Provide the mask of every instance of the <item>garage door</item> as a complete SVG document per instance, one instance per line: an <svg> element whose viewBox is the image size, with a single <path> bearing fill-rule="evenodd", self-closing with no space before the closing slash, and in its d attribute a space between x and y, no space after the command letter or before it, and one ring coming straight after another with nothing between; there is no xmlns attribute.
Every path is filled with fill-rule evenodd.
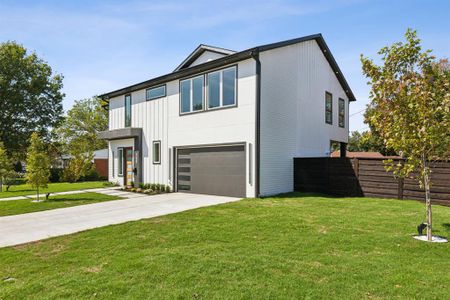
<svg viewBox="0 0 450 300"><path fill-rule="evenodd" d="M206 194L230 196L241 197L245 197L245 150L243 145L241 146L232 146L210 147L182 149L178 149L177 154L177 183L178 191Z"/></svg>

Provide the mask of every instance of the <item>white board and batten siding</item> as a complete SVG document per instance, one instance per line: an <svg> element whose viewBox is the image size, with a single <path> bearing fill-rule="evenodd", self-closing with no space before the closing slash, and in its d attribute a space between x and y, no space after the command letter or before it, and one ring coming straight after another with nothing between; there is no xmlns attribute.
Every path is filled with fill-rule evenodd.
<svg viewBox="0 0 450 300"><path fill-rule="evenodd" d="M131 93L132 99L132 122L131 127L139 127L143 129L143 143L142 147L143 169L143 182L148 183L160 183L173 185L173 157L168 157L175 147L233 144L244 143L247 152L249 148L248 145L252 143L251 164L248 158L246 164L247 183L246 196L251 197L255 196L254 190L255 175L254 150L256 126L255 117L255 111L256 67L253 58L236 63L238 67L237 98L237 107L213 110L204 112L180 115L179 80L171 81L166 84L166 97L145 101L145 89ZM120 96L110 99L110 130L124 128L124 96ZM152 147L153 141L161 141L161 164L153 164L152 157ZM110 170L110 181L121 182L121 178L117 177L117 155L115 153L114 171L115 177L112 176L112 161L109 162ZM112 150L117 153L117 147L123 147L129 140L110 141L110 158ZM245 156L249 157L248 151Z"/></svg>
<svg viewBox="0 0 450 300"><path fill-rule="evenodd" d="M330 148L330 140L342 142L348 142L348 98L337 78L315 40L313 40L267 51L260 53L261 67L261 160L260 165L261 195L268 195L293 191L293 157L303 157L328 156ZM333 125L325 124L325 91L332 93L333 99ZM346 119L344 128L338 127L338 98L345 99Z"/></svg>

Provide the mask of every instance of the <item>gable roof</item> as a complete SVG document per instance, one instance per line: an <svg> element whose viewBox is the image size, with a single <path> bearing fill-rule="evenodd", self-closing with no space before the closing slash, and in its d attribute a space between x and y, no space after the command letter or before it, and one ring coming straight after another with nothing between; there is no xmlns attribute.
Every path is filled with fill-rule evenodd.
<svg viewBox="0 0 450 300"><path fill-rule="evenodd" d="M224 56L229 55L236 53L236 51L231 50L223 48L213 46L202 44L201 44L179 65L173 72L189 67L192 63L206 51L226 55Z"/></svg>
<svg viewBox="0 0 450 300"><path fill-rule="evenodd" d="M183 66L189 65L186 60L174 72L164 75L104 94L98 96L107 101L110 98L126 94L138 90L161 84L187 76L202 72L250 58L257 56L259 52L266 51L306 41L315 40L331 67L347 96L350 101L357 101L350 87L347 82L321 34L315 34L307 36L270 44L263 45L236 52L214 60L190 67L183 68ZM197 48L188 58L196 52ZM198 48L202 46L201 44Z"/></svg>

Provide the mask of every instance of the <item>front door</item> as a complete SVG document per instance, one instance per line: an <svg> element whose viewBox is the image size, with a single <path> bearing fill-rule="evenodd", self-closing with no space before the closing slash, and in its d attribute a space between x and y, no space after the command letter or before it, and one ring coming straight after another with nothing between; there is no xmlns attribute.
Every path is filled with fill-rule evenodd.
<svg viewBox="0 0 450 300"><path fill-rule="evenodd" d="M125 168L126 172L125 181L125 186L132 186L132 182L134 181L134 174L133 155L133 149L131 148L126 148L124 149L125 161Z"/></svg>

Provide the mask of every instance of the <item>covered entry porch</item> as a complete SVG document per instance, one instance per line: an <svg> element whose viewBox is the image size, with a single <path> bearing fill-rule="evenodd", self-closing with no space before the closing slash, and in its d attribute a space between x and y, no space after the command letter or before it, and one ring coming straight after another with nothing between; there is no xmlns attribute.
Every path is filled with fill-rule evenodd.
<svg viewBox="0 0 450 300"><path fill-rule="evenodd" d="M123 186L131 186L138 187L142 180L143 167L142 164L142 128L126 128L100 132L100 138L107 140L109 145L109 170L108 175L109 181L118 183Z"/></svg>

